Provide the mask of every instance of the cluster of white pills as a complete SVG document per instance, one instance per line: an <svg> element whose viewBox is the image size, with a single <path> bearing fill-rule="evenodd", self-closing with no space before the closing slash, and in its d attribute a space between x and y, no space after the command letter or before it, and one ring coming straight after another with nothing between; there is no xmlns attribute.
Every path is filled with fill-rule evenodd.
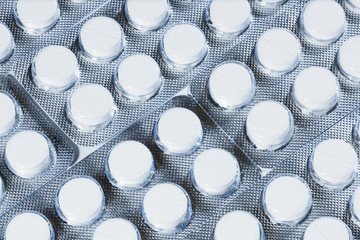
<svg viewBox="0 0 360 240"><path fill-rule="evenodd" d="M56 155L54 146L48 138L42 133L36 131L28 130L26 131L17 132L17 133L11 137L6 146L5 155L5 160L8 168L15 174L20 177L28 179L36 177L42 174L49 169L51 165L55 162Z"/></svg>
<svg viewBox="0 0 360 240"><path fill-rule="evenodd" d="M294 134L294 120L292 115L290 111L283 104L273 101L264 101L257 104L252 108L248 114L246 122L246 132L247 136L252 143L258 148L264 150L276 150L280 148L285 146L292 138Z"/></svg>
<svg viewBox="0 0 360 240"><path fill-rule="evenodd" d="M189 154L196 150L201 143L203 135L203 131L201 122L198 116L193 112L185 108L171 108L162 114L158 120L155 127L155 141L159 148L164 151L170 154L178 155L182 155Z"/></svg>
<svg viewBox="0 0 360 240"><path fill-rule="evenodd" d="M15 46L15 42L13 36L11 32L7 26L0 22L0 63L5 61L10 57L13 52Z"/></svg>
<svg viewBox="0 0 360 240"><path fill-rule="evenodd" d="M65 181L59 188L56 197L55 202L56 210L61 219L68 223L67 224L75 226L82 226L91 224L95 221L101 216L105 206L105 197L102 188L98 182L94 179L90 177L86 176L75 176L70 179Z"/></svg>
<svg viewBox="0 0 360 240"><path fill-rule="evenodd" d="M320 142L316 147L310 157L309 162L309 171L314 181L321 185L330 189L342 189L350 185L354 181L357 176L358 168L358 157L355 150L351 145L347 143L342 140L334 139L330 139Z"/></svg>
<svg viewBox="0 0 360 240"><path fill-rule="evenodd" d="M20 107L16 101L9 93L2 91L0 91L0 112L1 116L0 121L0 137L8 134L12 131L13 131L16 126L19 122L19 120L21 112Z"/></svg>
<svg viewBox="0 0 360 240"><path fill-rule="evenodd" d="M246 239L249 240L265 240L264 232L261 224L255 216L248 212L237 210L238 211L233 211L226 214L218 221L214 230L214 240Z"/></svg>
<svg viewBox="0 0 360 240"><path fill-rule="evenodd" d="M55 240L55 235L53 227L49 220L42 214L38 212L22 212L11 219L7 225L4 234L4 240L18 240L22 239L35 240Z"/></svg>
<svg viewBox="0 0 360 240"><path fill-rule="evenodd" d="M352 240L353 238L351 231L347 225L339 219L338 218L330 217L320 217L312 222L307 228L304 234L303 239L304 240L340 240L338 239L347 240Z"/></svg>
<svg viewBox="0 0 360 240"><path fill-rule="evenodd" d="M296 175L286 174L276 176L269 181L266 186L263 192L262 197L262 205L266 215L268 216L273 223L283 224L291 226L297 224L306 217L310 210L312 205L312 196L311 191L309 187L305 181Z"/></svg>
<svg viewBox="0 0 360 240"><path fill-rule="evenodd" d="M150 181L153 175L155 170L155 166L154 161L152 154L148 148L143 144L139 142L135 141L125 141L116 145L110 152L105 165L107 176L109 180L113 185L122 189L136 189L142 187Z"/></svg>
<svg viewBox="0 0 360 240"><path fill-rule="evenodd" d="M43 33L47 31L55 25L58 20L60 16L60 10L58 0L17 0L15 4L14 15L15 20L18 26L23 29L30 34L39 34Z"/></svg>

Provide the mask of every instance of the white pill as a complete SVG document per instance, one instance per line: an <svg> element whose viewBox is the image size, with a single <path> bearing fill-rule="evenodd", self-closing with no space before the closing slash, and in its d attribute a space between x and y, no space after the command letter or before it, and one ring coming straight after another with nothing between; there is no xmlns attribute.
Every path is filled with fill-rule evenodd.
<svg viewBox="0 0 360 240"><path fill-rule="evenodd" d="M288 1L289 0L256 0L262 5L268 7L276 7L281 5Z"/></svg>
<svg viewBox="0 0 360 240"><path fill-rule="evenodd" d="M205 57L207 53L207 42L204 33L196 26L191 25L187 24L181 24L173 27L168 30L164 35L161 41L160 49L163 59L171 66L181 69L185 69L194 67L198 65Z"/></svg>
<svg viewBox="0 0 360 240"><path fill-rule="evenodd" d="M272 28L263 33L258 40L255 47L255 59L259 67L266 73L276 75L282 75L288 73L292 71L299 65L301 58L302 53L301 46L300 42L296 35L286 29L280 28Z"/></svg>
<svg viewBox="0 0 360 240"><path fill-rule="evenodd" d="M52 45L54 46L49 46L42 49L36 55L32 64L32 76L33 80L38 87L47 91L60 92L66 90L72 86L76 82L79 77L79 67L77 59L74 53L66 47Z"/></svg>
<svg viewBox="0 0 360 240"><path fill-rule="evenodd" d="M212 100L219 106L226 109L233 109L240 108L244 106L250 102L253 98L255 94L255 89L256 83L254 75L250 68L245 65L244 63L236 61L228 61L222 63L213 70L209 78L208 84L208 88L209 94Z"/></svg>
<svg viewBox="0 0 360 240"><path fill-rule="evenodd" d="M183 108L172 108L163 113L158 120L154 129L155 133L155 141L159 148L164 151L171 154L180 155L187 154L191 153L196 150L201 143L203 135L203 131L201 122L197 115L193 112L187 109Z"/></svg>
<svg viewBox="0 0 360 240"><path fill-rule="evenodd" d="M13 52L15 45L14 39L12 34L10 30L9 30L7 26L0 22L0 63L5 61L10 57Z"/></svg>
<svg viewBox="0 0 360 240"><path fill-rule="evenodd" d="M17 215L10 220L6 227L4 235L5 240L19 240L23 239L32 240L54 240L55 238L54 230L49 220L45 216L40 213L36 212L24 212Z"/></svg>
<svg viewBox="0 0 360 240"><path fill-rule="evenodd" d="M360 187L358 187L354 192L351 198L350 199L349 206L349 210L351 214L351 219L356 225L360 226Z"/></svg>
<svg viewBox="0 0 360 240"><path fill-rule="evenodd" d="M267 184L263 192L262 201L263 208L266 214L274 224L278 224L276 223L292 226L296 224L305 218L310 210L312 203L312 198L310 189L304 180L297 176L290 174L285 175L279 175L270 180Z"/></svg>
<svg viewBox="0 0 360 240"><path fill-rule="evenodd" d="M338 52L337 59L337 63L338 67L342 73L344 75L350 80L356 83L360 83L360 65L358 64L360 60L360 36L356 36L350 38L345 41L341 47Z"/></svg>
<svg viewBox="0 0 360 240"><path fill-rule="evenodd" d="M252 15L250 6L248 0L211 0L205 12L205 16L207 24L210 28L221 36L233 36L238 35L245 31L249 26L252 19Z"/></svg>
<svg viewBox="0 0 360 240"><path fill-rule="evenodd" d="M195 160L191 171L191 175L192 181L197 190L206 195L217 197L223 197L227 196L233 192L238 188L240 181L240 168L236 158L230 153L224 150L220 149L210 149L201 153Z"/></svg>
<svg viewBox="0 0 360 240"><path fill-rule="evenodd" d="M17 0L15 6L14 15L17 25L23 29L30 34L39 34L43 33L47 31L55 25L60 16L60 10L59 5L57 0Z"/></svg>
<svg viewBox="0 0 360 240"><path fill-rule="evenodd" d="M125 15L128 21L131 25L137 29L146 31L155 30L160 28L166 24L170 16L170 5L168 0L126 0L125 5Z"/></svg>
<svg viewBox="0 0 360 240"><path fill-rule="evenodd" d="M321 185L330 189L342 189L350 185L354 181L357 176L358 168L358 158L355 150L352 145L347 143L342 140L334 139L331 139L320 142L316 147L312 153L309 160L309 170L312 177L315 182Z"/></svg>
<svg viewBox="0 0 360 240"><path fill-rule="evenodd" d="M58 190L55 201L57 213L67 224L75 226L82 226L91 224L97 220L101 216L103 211L105 207L105 199L103 191L101 187L98 182L94 179L90 177L84 176L77 176L66 181L62 184Z"/></svg>
<svg viewBox="0 0 360 240"><path fill-rule="evenodd" d="M67 115L70 120L79 130L88 132L101 129L105 127L112 121L115 114L116 108L113 98L111 94L107 89L100 85L94 84L90 84L88 85L84 85L75 90L70 97L68 101L66 111Z"/></svg>
<svg viewBox="0 0 360 240"><path fill-rule="evenodd" d="M125 141L116 145L111 151L107 159L106 164L106 168L107 176L109 180L113 185L122 189L135 189L143 186L149 182L153 175L155 170L154 161L152 154L148 148L143 144L139 142L135 141Z"/></svg>
<svg viewBox="0 0 360 240"><path fill-rule="evenodd" d="M159 66L155 60L149 56L145 55L132 55L123 60L119 65L115 73L114 78L114 82L115 88L119 94L128 98L132 100L139 101L143 101L147 100L157 94L162 84L162 75Z"/></svg>
<svg viewBox="0 0 360 240"><path fill-rule="evenodd" d="M143 201L143 217L146 223L152 228L157 231L166 233L170 233L179 231L186 226L189 222L192 214L190 198L184 189L179 186L175 184L169 183L163 183L155 186L150 189L146 194Z"/></svg>
<svg viewBox="0 0 360 240"><path fill-rule="evenodd" d="M265 238L263 229L261 224L255 216L250 213L243 211L237 210L239 211L233 211L226 214L217 222L214 232L214 240L235 240L239 239L254 240L264 240Z"/></svg>
<svg viewBox="0 0 360 240"><path fill-rule="evenodd" d="M253 107L248 114L246 122L246 133L250 141L258 148L264 150L275 150L280 148L286 145L292 138L294 134L294 120L292 115L288 108L282 104L274 101L262 101Z"/></svg>
<svg viewBox="0 0 360 240"><path fill-rule="evenodd" d="M351 8L349 9L351 9L357 13L360 13L360 0L346 0L347 5Z"/></svg>
<svg viewBox="0 0 360 240"><path fill-rule="evenodd" d="M17 102L15 100L12 96L5 92L1 91L0 92L0 116L1 114L0 123L0 136L2 136L6 135L12 131L16 126L19 117L19 113L20 109Z"/></svg>
<svg viewBox="0 0 360 240"><path fill-rule="evenodd" d="M100 62L104 62L111 61L117 58L125 47L125 39L124 34L122 28L119 23L115 20L111 18L107 17L94 17L87 21L82 27L80 31L79 38L79 45L82 52L84 56L94 61Z"/></svg>
<svg viewBox="0 0 360 240"><path fill-rule="evenodd" d="M141 240L141 237L139 232L135 225L130 222L130 221L120 218L112 218L114 219L109 219L101 223L96 229L93 235L93 240Z"/></svg>
<svg viewBox="0 0 360 240"><path fill-rule="evenodd" d="M340 98L340 88L338 80L336 76L329 70L323 67L309 67L300 72L300 73L296 78L292 87L292 99L297 107L301 109L303 113L312 113L318 115L324 115L328 113L336 107Z"/></svg>
<svg viewBox="0 0 360 240"><path fill-rule="evenodd" d="M6 194L6 187L4 181L0 175L0 205L3 200Z"/></svg>
<svg viewBox="0 0 360 240"><path fill-rule="evenodd" d="M46 136L41 133L34 131L27 130L19 132L12 136L6 145L5 158L7 166L13 173L20 177L29 179L37 176L41 174L50 168L51 164L55 161L54 156L55 152L53 147L50 141Z"/></svg>
<svg viewBox="0 0 360 240"><path fill-rule="evenodd" d="M349 228L344 222L337 218L331 217L320 217L312 222L307 228L302 239L305 240L352 240L353 238L351 231Z"/></svg>
<svg viewBox="0 0 360 240"><path fill-rule="evenodd" d="M306 4L300 16L300 27L305 37L311 42L322 45L332 43L338 40L344 32L346 27L346 18L345 13L343 9L340 4L333 0L312 0Z"/></svg>

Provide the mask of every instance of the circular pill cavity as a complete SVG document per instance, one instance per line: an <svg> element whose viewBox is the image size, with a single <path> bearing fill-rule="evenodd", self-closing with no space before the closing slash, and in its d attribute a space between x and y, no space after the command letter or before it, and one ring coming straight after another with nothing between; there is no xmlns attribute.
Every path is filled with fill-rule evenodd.
<svg viewBox="0 0 360 240"><path fill-rule="evenodd" d="M337 41L341 37L345 30L346 26L346 18L344 10L339 3L333 0L312 0L306 4L300 16L300 28L305 37L311 42L315 44L322 45L326 45Z"/></svg>
<svg viewBox="0 0 360 240"><path fill-rule="evenodd" d="M112 218L114 219L109 219L101 223L96 229L93 235L93 240L127 240L141 240L141 237L139 232L135 225L129 221L121 218Z"/></svg>
<svg viewBox="0 0 360 240"><path fill-rule="evenodd" d="M223 108L231 110L235 109L240 108L246 105L254 98L255 92L256 83L254 75L250 68L245 65L244 63L236 61L228 61L222 63L213 70L210 76L208 83L208 88L209 94L214 103L219 106Z"/></svg>
<svg viewBox="0 0 360 240"><path fill-rule="evenodd" d="M252 19L252 15L250 6L248 0L211 0L205 12L206 21L210 29L216 33L221 36L235 36L240 34L244 32L248 28L250 24Z"/></svg>
<svg viewBox="0 0 360 240"><path fill-rule="evenodd" d="M301 58L302 53L300 41L295 34L286 29L280 28L272 28L263 33L258 40L255 46L255 59L257 63L261 70L268 74L275 75L282 75L290 72L294 70L299 65Z"/></svg>
<svg viewBox="0 0 360 240"><path fill-rule="evenodd" d="M198 117L195 113L187 109L178 107L176 108L172 108L163 113L158 120L155 126L154 133L156 143L160 149L167 153L175 155L182 155L189 154L193 152L198 148L201 143L203 135L203 131L200 119Z"/></svg>
<svg viewBox="0 0 360 240"><path fill-rule="evenodd" d="M343 189L348 186L354 181L357 176L358 168L358 157L355 150L351 145L347 143L342 140L336 139L330 139L320 142L316 147L312 153L309 159L309 171L314 181L320 185L330 189Z"/></svg>
<svg viewBox="0 0 360 240"><path fill-rule="evenodd" d="M226 214L217 222L214 232L214 240L223 240L236 239L259 240L264 240L265 238L263 229L261 224L255 216L248 212L237 210L238 211L233 211Z"/></svg>
<svg viewBox="0 0 360 240"><path fill-rule="evenodd" d="M96 221L102 214L105 207L105 197L102 189L99 183L94 179L90 177L86 176L76 176L62 183L58 190L55 201L56 210L61 219L73 226L82 226L89 225Z"/></svg>
<svg viewBox="0 0 360 240"><path fill-rule="evenodd" d="M139 142L135 141L125 141L116 145L111 151L106 161L105 165L107 176L110 182L115 186L122 189L136 189L142 187L148 183L151 179L153 175L155 170L154 161L152 154L148 148L143 144Z"/></svg>
<svg viewBox="0 0 360 240"><path fill-rule="evenodd" d="M353 236L350 229L349 228L344 222L337 218L331 217L320 217L312 222L307 228L304 234L303 239L304 240L336 240L340 239L347 240L352 240Z"/></svg>
<svg viewBox="0 0 360 240"><path fill-rule="evenodd" d="M115 73L114 78L114 82L115 88L119 94L131 100L140 101L145 101L149 99L158 93L161 87L162 83L162 75L159 66L155 60L149 56L145 55L132 55L123 60L119 65Z"/></svg>
<svg viewBox="0 0 360 240"><path fill-rule="evenodd" d="M10 57L13 52L15 45L14 39L12 34L8 27L7 26L0 22L0 63L5 61Z"/></svg>
<svg viewBox="0 0 360 240"><path fill-rule="evenodd" d="M20 108L18 104L14 98L9 94L7 92L1 91L0 92L0 116L1 114L0 121L0 136L4 136L8 134L12 131L13 131L19 121Z"/></svg>
<svg viewBox="0 0 360 240"><path fill-rule="evenodd" d="M240 182L240 168L236 158L230 153L222 149L210 149L203 152L195 159L191 172L191 177L194 187L199 191L205 195L216 197L225 197L229 195L235 191L238 187Z"/></svg>
<svg viewBox="0 0 360 240"><path fill-rule="evenodd" d="M55 160L55 151L54 147L48 138L43 134L39 132L33 131L27 130L29 131L22 131L17 133L11 137L6 146L5 155L5 160L8 168L16 175L22 178L30 179L36 177L40 175L50 168L50 167Z"/></svg>
<svg viewBox="0 0 360 240"><path fill-rule="evenodd" d="M80 131L89 132L102 129L106 127L113 120L116 110L115 103L111 94L107 89L100 85L94 84L87 84L89 85L84 85L75 90L70 97L67 104L66 109L67 116L74 126L78 128Z"/></svg>
<svg viewBox="0 0 360 240"><path fill-rule="evenodd" d="M5 240L18 240L22 239L35 240L55 240L55 235L53 227L50 222L45 216L40 213L36 212L22 212L11 219L8 223L5 230L4 237Z"/></svg>
<svg viewBox="0 0 360 240"><path fill-rule="evenodd" d="M115 20L111 18L107 17L94 17L87 21L82 27L80 31L79 38L79 45L80 49L85 57L93 61L98 62L107 62L111 61L115 59L120 55L123 50L125 46L125 39L124 34L122 28L119 23Z"/></svg>
<svg viewBox="0 0 360 240"><path fill-rule="evenodd" d="M192 213L191 203L188 195L184 189L177 185L172 183L163 183L154 186L147 192L144 198L143 203L143 217L145 221L150 227L156 231L164 233L171 233L179 231L185 227L189 223Z"/></svg>
<svg viewBox="0 0 360 240"><path fill-rule="evenodd" d="M287 2L289 0L257 0L260 4L266 7L277 7Z"/></svg>
<svg viewBox="0 0 360 240"><path fill-rule="evenodd" d="M300 72L300 73L296 78L292 87L292 99L296 106L301 109L303 113L307 114L311 113L317 115L323 115L327 114L335 108L340 98L340 88L338 80L336 76L329 70L323 67L309 67Z"/></svg>
<svg viewBox="0 0 360 240"><path fill-rule="evenodd" d="M360 146L360 118L356 123L353 128L353 140L358 147Z"/></svg>
<svg viewBox="0 0 360 240"><path fill-rule="evenodd" d="M145 1L141 0L126 0L125 5L125 15L129 23L135 28L139 30L146 31L156 30L160 28L165 25L168 21L170 16L170 5L168 0L149 0Z"/></svg>
<svg viewBox="0 0 360 240"><path fill-rule="evenodd" d="M346 40L340 48L337 57L337 63L338 67L342 74L348 78L351 81L355 83L359 83L360 81L360 65L358 64L360 60L360 36L355 36Z"/></svg>
<svg viewBox="0 0 360 240"><path fill-rule="evenodd" d="M54 46L49 46L42 49L38 52L33 61L31 71L33 80L38 87L46 91L59 92L66 90L72 86L79 78L79 65L76 57L74 53L66 47L52 45Z"/></svg>
<svg viewBox="0 0 360 240"><path fill-rule="evenodd" d="M349 206L349 210L351 215L351 219L356 225L360 226L360 187L358 187L354 192L351 198L350 199Z"/></svg>
<svg viewBox="0 0 360 240"><path fill-rule="evenodd" d="M60 16L60 10L59 5L57 0L19 0L15 3L14 16L17 25L29 34L33 34L37 35L46 32L54 26L58 20Z"/></svg>
<svg viewBox="0 0 360 240"><path fill-rule="evenodd" d="M6 194L6 187L4 181L0 175L0 205L3 200Z"/></svg>
<svg viewBox="0 0 360 240"><path fill-rule="evenodd" d="M161 41L160 46L161 53L164 60L171 66L175 68L182 69L187 69L192 68L198 65L205 57L207 53L207 42L204 34L201 29L193 25L187 24L179 24L169 29L164 35Z"/></svg>
<svg viewBox="0 0 360 240"><path fill-rule="evenodd" d="M265 213L274 224L282 224L292 226L298 223L304 219L308 214L311 208L312 204L312 198L311 191L306 182L301 178L296 175L288 174L285 174L276 176L269 181L265 187L262 196L262 205Z"/></svg>
<svg viewBox="0 0 360 240"><path fill-rule="evenodd" d="M252 143L258 148L262 150L276 150L285 146L292 138L294 134L294 120L292 115L288 108L282 104L274 101L262 101L253 107L248 114L246 122L246 132L247 136Z"/></svg>

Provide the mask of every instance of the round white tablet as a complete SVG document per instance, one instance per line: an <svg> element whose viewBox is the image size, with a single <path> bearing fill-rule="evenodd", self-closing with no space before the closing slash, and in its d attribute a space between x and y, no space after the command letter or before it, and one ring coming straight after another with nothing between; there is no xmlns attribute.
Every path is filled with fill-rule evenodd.
<svg viewBox="0 0 360 240"><path fill-rule="evenodd" d="M38 87L47 91L60 92L65 90L69 88L76 82L79 77L79 67L77 59L74 53L66 47L52 45L54 46L49 46L42 49L38 52L33 61L31 71L33 80Z"/></svg>
<svg viewBox="0 0 360 240"><path fill-rule="evenodd" d="M164 35L161 41L160 46L161 53L163 58L170 66L181 69L185 69L194 67L198 65L205 57L207 53L207 42L204 34L201 29L196 26L188 24L179 24L169 29Z"/></svg>
<svg viewBox="0 0 360 240"><path fill-rule="evenodd" d="M211 149L203 151L195 160L191 172L191 178L194 185L197 190L206 195L217 197L226 197L237 189L239 185L240 181L240 168L236 158L230 153L222 149Z"/></svg>
<svg viewBox="0 0 360 240"><path fill-rule="evenodd" d="M154 129L155 141L159 148L165 152L171 154L180 155L187 154L191 153L196 150L201 143L203 135L203 131L201 122L197 115L193 112L187 109L178 107L176 108L172 108L163 113L158 120Z"/></svg>
<svg viewBox="0 0 360 240"><path fill-rule="evenodd" d="M250 102L253 98L255 94L256 81L253 73L250 68L241 62L235 61L227 61L222 63L213 70L209 78L208 84L208 88L209 94L212 100L219 106L226 109L233 109L240 108L244 106Z"/></svg>
<svg viewBox="0 0 360 240"><path fill-rule="evenodd" d="M6 146L5 156L5 160L8 168L15 174L20 177L29 179L38 176L50 168L50 167L55 160L55 150L52 144L48 138L43 134L39 132L27 130L28 131L22 131L17 133L11 137Z"/></svg>
<svg viewBox="0 0 360 240"><path fill-rule="evenodd" d="M6 187L4 181L0 175L0 205L3 200L6 194Z"/></svg>
<svg viewBox="0 0 360 240"><path fill-rule="evenodd" d="M115 88L119 94L128 98L132 100L139 101L143 101L147 100L157 94L162 84L162 75L158 64L154 59L147 55L133 55L124 59L119 65L114 75L114 82Z"/></svg>
<svg viewBox="0 0 360 240"><path fill-rule="evenodd" d="M340 88L338 80L336 76L329 70L323 67L309 67L300 72L300 74L296 78L292 87L292 99L296 106L301 109L303 113L312 113L318 115L324 115L328 113L336 107L340 98Z"/></svg>
<svg viewBox="0 0 360 240"><path fill-rule="evenodd" d="M94 61L100 62L104 62L111 61L117 58L125 47L125 39L124 34L122 28L119 23L115 20L111 18L107 17L94 17L87 21L82 27L80 31L79 38L79 45L82 52L84 56Z"/></svg>
<svg viewBox="0 0 360 240"><path fill-rule="evenodd" d="M69 119L79 130L88 132L101 129L105 127L112 121L116 111L115 103L111 94L107 89L100 85L94 84L88 84L80 87L73 92L68 101L66 108L67 115Z"/></svg>
<svg viewBox="0 0 360 240"><path fill-rule="evenodd" d="M352 240L353 238L351 231L347 225L344 222L337 218L331 217L320 217L312 222L307 228L304 234L303 239L304 240L340 240L338 239L345 240Z"/></svg>
<svg viewBox="0 0 360 240"><path fill-rule="evenodd" d="M339 3L333 0L312 0L306 4L300 16L300 27L305 37L307 37L309 41L318 44L329 44L334 42L338 40L344 32L346 27L346 18L344 10Z"/></svg>
<svg viewBox="0 0 360 240"><path fill-rule="evenodd" d="M5 240L18 240L22 239L33 240L55 240L55 235L53 227L50 222L45 216L40 213L36 212L24 212L17 215L10 220L6 227L4 235Z"/></svg>
<svg viewBox="0 0 360 240"><path fill-rule="evenodd" d="M339 69L342 73L344 75L350 80L356 83L360 83L360 67L359 63L360 59L360 36L356 36L350 38L345 41L339 50L337 56L337 64Z"/></svg>
<svg viewBox="0 0 360 240"><path fill-rule="evenodd" d="M146 31L155 30L160 28L166 24L169 19L170 15L170 5L168 0L126 0L125 5L125 15L128 21L131 25L137 29Z"/></svg>
<svg viewBox="0 0 360 240"><path fill-rule="evenodd" d="M226 214L217 222L214 232L214 240L234 240L238 239L255 240L264 240L265 238L263 229L261 224L255 216L250 213L244 211L236 210L238 211L233 211Z"/></svg>
<svg viewBox="0 0 360 240"><path fill-rule="evenodd" d="M263 192L262 198L262 202L263 208L266 214L273 223L278 224L276 223L292 226L296 224L305 218L309 212L311 208L312 204L312 198L311 191L309 187L305 181L296 175L290 174L285 174L276 176L269 181L266 186Z"/></svg>
<svg viewBox="0 0 360 240"><path fill-rule="evenodd" d="M30 34L39 34L43 33L47 31L55 25L60 16L60 10L59 5L57 0L19 0L15 3L14 16L15 20L18 26L23 29Z"/></svg>
<svg viewBox="0 0 360 240"><path fill-rule="evenodd" d="M301 58L302 53L300 41L295 34L286 29L280 28L272 28L263 33L258 40L255 46L255 59L258 65L265 73L275 75L282 75L288 73L292 71L299 65Z"/></svg>
<svg viewBox="0 0 360 240"><path fill-rule="evenodd" d="M359 226L360 226L360 187L358 187L355 191L350 199L349 206L349 210L351 214L351 218L354 223Z"/></svg>
<svg viewBox="0 0 360 240"><path fill-rule="evenodd" d="M154 161L152 154L148 148L143 144L139 142L135 141L125 141L116 145L111 151L109 155L105 164L106 171L108 179L113 185L122 189L136 189L141 187L147 184L151 179L153 175L155 170Z"/></svg>
<svg viewBox="0 0 360 240"><path fill-rule="evenodd" d="M67 224L75 226L82 226L91 224L97 220L101 216L103 211L105 207L105 199L103 191L99 183L94 179L90 177L86 176L76 176L62 183L58 190L56 197L55 203L57 212L61 219L68 223Z"/></svg>
<svg viewBox="0 0 360 240"><path fill-rule="evenodd" d="M358 168L358 157L355 150L352 145L347 143L342 140L334 139L330 139L320 142L316 147L312 153L309 159L309 170L312 177L315 182L322 186L326 187L330 189L342 189L350 185L354 181L357 176Z"/></svg>
<svg viewBox="0 0 360 240"><path fill-rule="evenodd" d="M292 138L294 134L294 120L292 115L288 108L282 104L274 101L262 101L253 107L248 114L246 122L246 133L250 141L258 148L264 150L276 150L286 145Z"/></svg>
<svg viewBox="0 0 360 240"><path fill-rule="evenodd" d="M358 13L360 13L360 0L346 0L347 5L355 12Z"/></svg>
<svg viewBox="0 0 360 240"><path fill-rule="evenodd" d="M121 218L112 218L114 219L109 219L101 223L96 229L93 235L93 240L141 240L141 237L139 232L135 225L129 221Z"/></svg>
<svg viewBox="0 0 360 240"><path fill-rule="evenodd" d="M0 22L0 63L3 62L9 58L13 52L15 45L14 39L12 34L10 30L9 30L7 26Z"/></svg>
<svg viewBox="0 0 360 240"><path fill-rule="evenodd" d="M205 12L205 18L209 28L221 36L235 36L240 34L246 30L249 26L252 19L252 15L250 6L248 0L211 0Z"/></svg>
<svg viewBox="0 0 360 240"><path fill-rule="evenodd" d="M147 192L144 198L143 203L143 217L146 223L152 228L157 231L166 233L170 233L179 231L185 227L189 223L192 213L191 203L188 195L184 189L177 185L172 183L163 183L154 186Z"/></svg>
<svg viewBox="0 0 360 240"><path fill-rule="evenodd" d="M7 92L1 91L0 92L0 116L1 114L0 123L0 136L2 136L6 135L12 131L16 126L19 120L20 108L18 104L14 98L9 94Z"/></svg>
<svg viewBox="0 0 360 240"><path fill-rule="evenodd" d="M276 7L281 5L288 1L289 0L256 0L262 5L268 7Z"/></svg>

